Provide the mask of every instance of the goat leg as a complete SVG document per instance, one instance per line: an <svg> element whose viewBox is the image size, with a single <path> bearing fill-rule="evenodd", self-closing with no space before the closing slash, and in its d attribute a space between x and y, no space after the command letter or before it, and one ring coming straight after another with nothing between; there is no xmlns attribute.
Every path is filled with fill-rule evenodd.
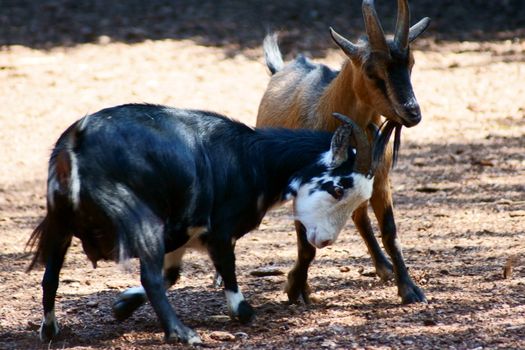
<svg viewBox="0 0 525 350"><path fill-rule="evenodd" d="M377 214L381 229L383 244L393 262L396 283L398 287L398 294L402 299L402 304L407 304L419 302L427 302L426 298L423 292L412 280L409 274L406 266L404 260L400 243L397 236L395 223L393 213L392 206L388 206L381 213Z"/></svg>
<svg viewBox="0 0 525 350"><path fill-rule="evenodd" d="M376 272L382 281L387 281L394 278L393 267L386 257L381 249L377 240L374 234L372 226L367 212L368 202L365 202L364 204L355 210L352 216L354 223L366 245L373 262Z"/></svg>
<svg viewBox="0 0 525 350"><path fill-rule="evenodd" d="M119 321L123 321L128 318L141 306L147 301L147 296L143 287L133 287L127 289L118 296L112 307L115 319ZM185 251L183 248L177 250L166 254L164 258L164 281L165 289L167 290L176 283L180 276L182 258Z"/></svg>
<svg viewBox="0 0 525 350"><path fill-rule="evenodd" d="M183 342L192 345L200 344L202 339L191 329L187 327L179 320L170 304L165 292L164 284L164 280L162 276L162 268L163 266L162 257L158 259L154 258L146 259L140 258L141 281L148 298L164 329L166 341L171 342L179 339Z"/></svg>
<svg viewBox="0 0 525 350"><path fill-rule="evenodd" d="M293 269L288 273L288 277L285 289L290 303L298 303L299 297L301 297L305 304L310 304L310 300L309 295L311 294L311 290L307 282L308 270L311 263L315 257L316 249L308 241L306 235L306 228L297 220L294 222L297 236L298 258Z"/></svg>
<svg viewBox="0 0 525 350"><path fill-rule="evenodd" d="M376 177L374 184L374 190L370 202L380 227L383 245L390 257L393 263L395 280L398 287L398 293L404 304L408 304L418 302L426 302L426 298L423 292L412 280L409 274L403 258L402 249L397 233L393 210L392 198L388 173L380 173Z"/></svg>
<svg viewBox="0 0 525 350"><path fill-rule="evenodd" d="M209 253L217 272L222 276L229 311L232 317L236 318L243 324L247 323L254 317L254 310L250 304L245 300L238 286L235 271L235 260L234 247L229 239L218 238L209 240L208 247ZM217 237L221 236L219 233Z"/></svg>
<svg viewBox="0 0 525 350"><path fill-rule="evenodd" d="M65 257L65 255L70 244L70 241L65 244L61 244L57 243L47 259L45 271L42 282L43 294L43 306L44 316L39 333L40 339L45 342L52 340L59 332L58 323L55 316L55 310L54 310L56 294L59 284L59 276ZM52 230L57 229L53 227Z"/></svg>

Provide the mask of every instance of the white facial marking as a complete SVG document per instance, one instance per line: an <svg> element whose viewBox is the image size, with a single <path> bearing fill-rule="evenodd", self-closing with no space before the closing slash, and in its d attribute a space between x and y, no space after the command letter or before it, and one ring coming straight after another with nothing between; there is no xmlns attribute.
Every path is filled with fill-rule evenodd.
<svg viewBox="0 0 525 350"><path fill-rule="evenodd" d="M301 184L299 179L293 179L288 186L287 192L285 198L284 196L284 201L287 201L293 199L297 192Z"/></svg>
<svg viewBox="0 0 525 350"><path fill-rule="evenodd" d="M228 308L230 312L234 315L238 315L238 308L240 303L245 300L240 290L238 292L234 292L227 290L225 292Z"/></svg>
<svg viewBox="0 0 525 350"><path fill-rule="evenodd" d="M372 191L373 179L368 179L361 174L352 174L353 186L346 189L343 197L339 201L327 192L319 188L318 182L325 182L332 181L337 184L340 177L331 177L325 174L322 177L314 178L300 187L294 205L295 216L306 228L308 241L317 248L321 248L336 241L339 233L342 229L351 213L360 205L371 197Z"/></svg>

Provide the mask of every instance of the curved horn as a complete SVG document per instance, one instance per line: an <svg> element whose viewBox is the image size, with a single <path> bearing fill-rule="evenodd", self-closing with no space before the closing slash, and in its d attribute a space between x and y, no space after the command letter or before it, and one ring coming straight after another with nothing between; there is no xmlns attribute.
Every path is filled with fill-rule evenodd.
<svg viewBox="0 0 525 350"><path fill-rule="evenodd" d="M407 48L409 41L408 42L409 33L410 13L408 4L408 0L398 0L398 8L394 42L401 48Z"/></svg>
<svg viewBox="0 0 525 350"><path fill-rule="evenodd" d="M388 47L386 42L385 35L378 17L375 8L374 4L374 0L363 0L362 7L363 16L365 23L365 27L370 44L373 51L381 51L388 52Z"/></svg>
<svg viewBox="0 0 525 350"><path fill-rule="evenodd" d="M332 38L337 45L350 57L354 57L358 55L358 47L347 39L342 36L335 31L331 26L330 28L330 33Z"/></svg>
<svg viewBox="0 0 525 350"><path fill-rule="evenodd" d="M427 29L431 21L429 17L425 17L415 24L410 28L408 37L408 41L411 42L414 40L422 33Z"/></svg>

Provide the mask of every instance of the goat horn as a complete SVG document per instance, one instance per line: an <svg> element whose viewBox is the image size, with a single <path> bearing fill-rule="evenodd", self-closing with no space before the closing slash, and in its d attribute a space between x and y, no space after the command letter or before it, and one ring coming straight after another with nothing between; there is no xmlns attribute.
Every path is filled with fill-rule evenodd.
<svg viewBox="0 0 525 350"><path fill-rule="evenodd" d="M409 31L408 41L411 42L416 39L419 35L427 29L430 23L430 18L426 17L425 17L411 27Z"/></svg>
<svg viewBox="0 0 525 350"><path fill-rule="evenodd" d="M395 37L394 41L399 47L404 49L408 47L408 42L410 17L410 13L409 9L408 0L398 0L398 8L396 26L395 33Z"/></svg>
<svg viewBox="0 0 525 350"><path fill-rule="evenodd" d="M386 41L384 32L376 12L374 4L374 0L363 0L362 7L363 16L365 23L365 27L370 44L373 51L379 51L388 52L388 47Z"/></svg>
<svg viewBox="0 0 525 350"><path fill-rule="evenodd" d="M347 39L342 36L338 33L331 27L330 28L330 32L331 36L334 41L349 57L353 57L357 56L359 51L358 46L354 44Z"/></svg>

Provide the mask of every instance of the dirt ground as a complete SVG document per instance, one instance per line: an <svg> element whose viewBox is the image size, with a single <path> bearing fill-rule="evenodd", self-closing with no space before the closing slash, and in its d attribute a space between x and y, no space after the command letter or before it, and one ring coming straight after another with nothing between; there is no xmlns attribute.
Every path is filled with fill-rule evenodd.
<svg viewBox="0 0 525 350"><path fill-rule="evenodd" d="M170 301L183 321L198 332L208 347L243 349L392 349L525 349L525 40L525 8L521 1L467 1L463 2L422 0L413 5L413 20L427 14L435 19L427 35L416 43L413 84L423 111L423 120L415 129L404 129L400 160L393 174L397 224L411 274L428 295L428 304L401 306L394 283L384 283L370 273L372 266L364 245L350 221L336 244L320 250L308 276L316 297L313 305L288 305L283 289L286 276L252 277L251 271L270 266L287 273L297 256L290 205L269 212L259 229L247 235L237 245L237 272L242 291L256 309L256 319L248 326L229 320L223 291L212 286L213 269L208 258L197 253L188 254L181 280L169 292ZM111 263L101 263L93 270L75 240L62 271L56 311L61 327L61 338L49 344L40 344L37 334L41 318L41 269L25 274L30 257L24 249L26 239L44 214L47 161L53 142L73 120L107 106L130 102L146 102L213 110L254 125L258 104L269 78L259 48L267 28L282 29L283 51L289 56L304 50L319 61L337 68L344 58L329 41L327 29L330 24L351 38L362 32L358 0L344 6L335 1L242 2L204 1L198 6L189 1L153 1L150 8L138 0L110 5L101 1L0 1L0 301L0 349L113 349L186 348L182 345L166 345L154 312L148 304L122 324L112 318L111 305L118 293L139 283L136 261L129 272ZM378 0L378 11L385 14L385 28L392 28L395 1ZM504 266L512 265L512 276L503 278Z"/></svg>

